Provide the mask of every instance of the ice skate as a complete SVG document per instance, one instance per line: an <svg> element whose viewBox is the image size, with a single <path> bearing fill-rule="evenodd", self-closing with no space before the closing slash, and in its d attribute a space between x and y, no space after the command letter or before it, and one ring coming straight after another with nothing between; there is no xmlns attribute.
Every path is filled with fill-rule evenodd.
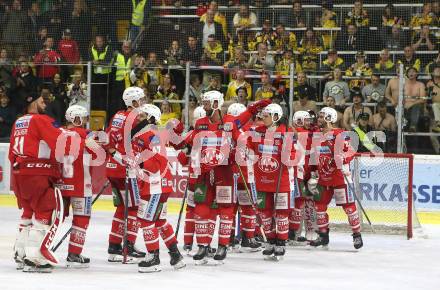
<svg viewBox="0 0 440 290"><path fill-rule="evenodd" d="M88 268L90 264L90 259L79 254L77 254L69 253L66 260L67 262L66 264L67 268Z"/></svg>
<svg viewBox="0 0 440 290"><path fill-rule="evenodd" d="M317 247L328 248L329 240L329 230L326 231L328 232L319 232L318 235L319 235L318 238L310 242L310 246L315 247Z"/></svg>
<svg viewBox="0 0 440 290"><path fill-rule="evenodd" d="M149 254L143 261L139 262L138 267L138 272L143 273L148 273L159 272L161 271L159 255L159 250L155 250L154 252L150 253Z"/></svg>
<svg viewBox="0 0 440 290"><path fill-rule="evenodd" d="M208 263L208 259L207 261L208 255L208 246L198 245L199 248L197 252L193 257L193 261L194 260L196 265L203 265Z"/></svg>
<svg viewBox="0 0 440 290"><path fill-rule="evenodd" d="M177 247L177 244L172 244L169 249L170 261L170 265L174 267L175 270L180 269L185 267L186 265L184 261L183 262L183 257L179 251Z"/></svg>
<svg viewBox="0 0 440 290"><path fill-rule="evenodd" d="M224 263L224 259L226 258L227 252L227 246L221 245L219 245L217 249L216 254L214 256L214 261L219 265Z"/></svg>
<svg viewBox="0 0 440 290"><path fill-rule="evenodd" d="M260 251L260 247L262 245L257 242L256 242L254 238L248 238L245 236L243 236L241 242L240 252L245 253L252 252L256 252Z"/></svg>
<svg viewBox="0 0 440 290"><path fill-rule="evenodd" d="M353 238L353 244L355 249L359 249L363 247L363 242L362 238L361 233L354 233L352 234Z"/></svg>

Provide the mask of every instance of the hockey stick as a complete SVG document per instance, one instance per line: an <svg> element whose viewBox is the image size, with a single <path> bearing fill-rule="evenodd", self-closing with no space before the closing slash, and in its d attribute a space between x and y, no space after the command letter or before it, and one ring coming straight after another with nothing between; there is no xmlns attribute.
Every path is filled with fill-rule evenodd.
<svg viewBox="0 0 440 290"><path fill-rule="evenodd" d="M353 193L354 199L356 200L360 207L362 212L365 216L373 232L374 234L375 232L375 231L370 219L365 210L362 204L356 194L355 189L349 181L346 175L344 173L343 175L348 187L350 187L350 189Z"/></svg>
<svg viewBox="0 0 440 290"><path fill-rule="evenodd" d="M176 228L175 235L176 239L177 239L179 231L181 220L185 203L187 196L188 189L189 185L189 179L188 179L184 194L184 196L183 196L180 209L177 223Z"/></svg>
<svg viewBox="0 0 440 290"><path fill-rule="evenodd" d="M71 232L73 229L73 227L70 227L69 229L63 236L60 240L51 250L54 252L57 250L67 237ZM102 194L107 187L108 187L110 183L107 179L107 181L104 185L100 191L95 197L93 200L91 205L93 206L93 205L98 199Z"/></svg>
<svg viewBox="0 0 440 290"><path fill-rule="evenodd" d="M125 187L125 191L124 196L125 197L124 204L124 222L123 243L123 250L122 248L123 259L122 263L124 264L127 263L128 249L128 197L128 188L129 178L128 167L126 167Z"/></svg>

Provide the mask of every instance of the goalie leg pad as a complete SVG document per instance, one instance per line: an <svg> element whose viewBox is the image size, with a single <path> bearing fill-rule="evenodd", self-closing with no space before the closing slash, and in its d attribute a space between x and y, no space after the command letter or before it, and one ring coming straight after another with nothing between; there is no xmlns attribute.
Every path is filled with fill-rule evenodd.
<svg viewBox="0 0 440 290"><path fill-rule="evenodd" d="M156 222L156 226L158 229L161 237L168 249L172 246L171 245L177 244L177 240L173 229L166 219L161 219L157 221Z"/></svg>
<svg viewBox="0 0 440 290"><path fill-rule="evenodd" d="M92 197L72 197L71 196L70 201L72 207L73 215L76 216L86 216L90 217L91 215L92 201Z"/></svg>
<svg viewBox="0 0 440 290"><path fill-rule="evenodd" d="M187 205L186 209L185 221L184 228L184 244L186 245L190 244L192 245L193 244L193 240L195 229L195 228L194 208Z"/></svg>
<svg viewBox="0 0 440 290"><path fill-rule="evenodd" d="M90 217L86 216L75 216L73 217L72 226L72 230L70 234L70 238L68 250L69 253L78 254L78 255L82 253L83 248L85 241L86 235L86 231L88 227L90 219Z"/></svg>
<svg viewBox="0 0 440 290"><path fill-rule="evenodd" d="M248 238L252 238L255 236L256 218L256 214L252 206L241 206L241 210L240 223L242 225L242 229L244 233L244 235Z"/></svg>
<svg viewBox="0 0 440 290"><path fill-rule="evenodd" d="M147 221L142 219L138 219L140 220L140 226L142 230L145 244L146 248L148 252L152 252L158 250L159 248L159 232L153 221Z"/></svg>
<svg viewBox="0 0 440 290"><path fill-rule="evenodd" d="M29 236L29 232L32 225L32 220L30 219L23 219L22 217L19 227L14 246L14 253L15 259L17 264L21 264L16 266L22 268L24 262L25 252L25 246Z"/></svg>
<svg viewBox="0 0 440 290"><path fill-rule="evenodd" d="M156 221L159 217L162 210L163 204L162 202L161 204L161 194L155 194L150 196L146 199L142 199L138 208L137 215L140 218L149 221Z"/></svg>
<svg viewBox="0 0 440 290"><path fill-rule="evenodd" d="M194 191L188 189L187 192L187 206L190 207L194 208L195 206L194 195Z"/></svg>
<svg viewBox="0 0 440 290"><path fill-rule="evenodd" d="M358 213L357 208L355 203L350 203L342 206L344 210L347 215L348 219L348 221L352 229L353 233L357 233L360 232L360 226L361 228L360 222L360 218Z"/></svg>

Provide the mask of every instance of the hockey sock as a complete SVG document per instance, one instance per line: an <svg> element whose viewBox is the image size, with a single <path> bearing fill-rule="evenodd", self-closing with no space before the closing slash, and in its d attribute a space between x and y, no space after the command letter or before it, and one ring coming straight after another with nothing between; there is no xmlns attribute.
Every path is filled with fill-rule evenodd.
<svg viewBox="0 0 440 290"><path fill-rule="evenodd" d="M276 234L274 230L273 224L273 220L272 211L270 210L263 210L261 213L262 224L263 230L267 239L269 240L274 239L276 238Z"/></svg>
<svg viewBox="0 0 440 290"><path fill-rule="evenodd" d="M139 224L137 218L137 208L129 208L128 216L127 233L127 240L134 244L136 240L139 227Z"/></svg>
<svg viewBox="0 0 440 290"><path fill-rule="evenodd" d="M353 233L357 233L360 232L360 219L355 203L350 203L348 204L344 204L343 207L344 210L347 215L348 219L348 221L352 229Z"/></svg>
<svg viewBox="0 0 440 290"><path fill-rule="evenodd" d="M278 211L277 209L276 218L276 223L277 229L276 233L277 239L281 240L285 240L284 241L288 239L289 224L288 217L288 211L286 210Z"/></svg>
<svg viewBox="0 0 440 290"><path fill-rule="evenodd" d="M82 253L84 242L85 244L86 232L89 224L90 218L89 216L75 216L73 217L72 226L72 230L70 234L70 240L69 242L68 253L78 254L78 255Z"/></svg>
<svg viewBox="0 0 440 290"><path fill-rule="evenodd" d="M158 220L156 223L156 227L157 227L162 238L165 244L168 248L172 245L175 244L177 244L177 241L175 236L174 231L172 227L167 221L168 220Z"/></svg>
<svg viewBox="0 0 440 290"><path fill-rule="evenodd" d="M232 230L232 226L233 222L232 216L228 215L222 215L224 214L220 215L219 235L219 245L227 246L229 243Z"/></svg>
<svg viewBox="0 0 440 290"><path fill-rule="evenodd" d="M256 220L256 216L255 212L251 206L243 206L241 207L242 213L240 217L240 222L242 226L242 230L247 238L253 238L255 235Z"/></svg>
<svg viewBox="0 0 440 290"><path fill-rule="evenodd" d="M123 238L124 230L124 219L123 221L124 215L124 205L120 205L116 207L116 210L113 217L111 231L109 237L109 243L116 244L121 244Z"/></svg>
<svg viewBox="0 0 440 290"><path fill-rule="evenodd" d="M146 247L148 252L152 252L159 249L159 232L155 225L155 222L151 221L148 221L140 219L140 227L142 230Z"/></svg>
<svg viewBox="0 0 440 290"><path fill-rule="evenodd" d="M289 229L291 230L298 231L300 230L302 215L302 211L304 204L304 199L300 197L301 198L295 198L295 208L290 211L289 216Z"/></svg>
<svg viewBox="0 0 440 290"><path fill-rule="evenodd" d="M320 232L327 232L328 230L329 222L329 218L327 212L327 205L325 204L316 204L316 209L317 221L317 225Z"/></svg>
<svg viewBox="0 0 440 290"><path fill-rule="evenodd" d="M187 206L186 211L184 229L184 244L193 244L193 241L195 229L194 209L195 208Z"/></svg>

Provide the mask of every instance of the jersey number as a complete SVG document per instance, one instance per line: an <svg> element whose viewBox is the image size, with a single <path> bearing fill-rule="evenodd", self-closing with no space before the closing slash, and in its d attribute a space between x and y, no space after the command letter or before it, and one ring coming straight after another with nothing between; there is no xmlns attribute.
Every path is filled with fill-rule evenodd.
<svg viewBox="0 0 440 290"><path fill-rule="evenodd" d="M16 155L24 155L24 136L20 136L22 137L15 137L13 150Z"/></svg>
<svg viewBox="0 0 440 290"><path fill-rule="evenodd" d="M64 156L63 161L63 177L66 178L72 178L74 174L73 165L73 163L75 160L74 156L70 156Z"/></svg>

